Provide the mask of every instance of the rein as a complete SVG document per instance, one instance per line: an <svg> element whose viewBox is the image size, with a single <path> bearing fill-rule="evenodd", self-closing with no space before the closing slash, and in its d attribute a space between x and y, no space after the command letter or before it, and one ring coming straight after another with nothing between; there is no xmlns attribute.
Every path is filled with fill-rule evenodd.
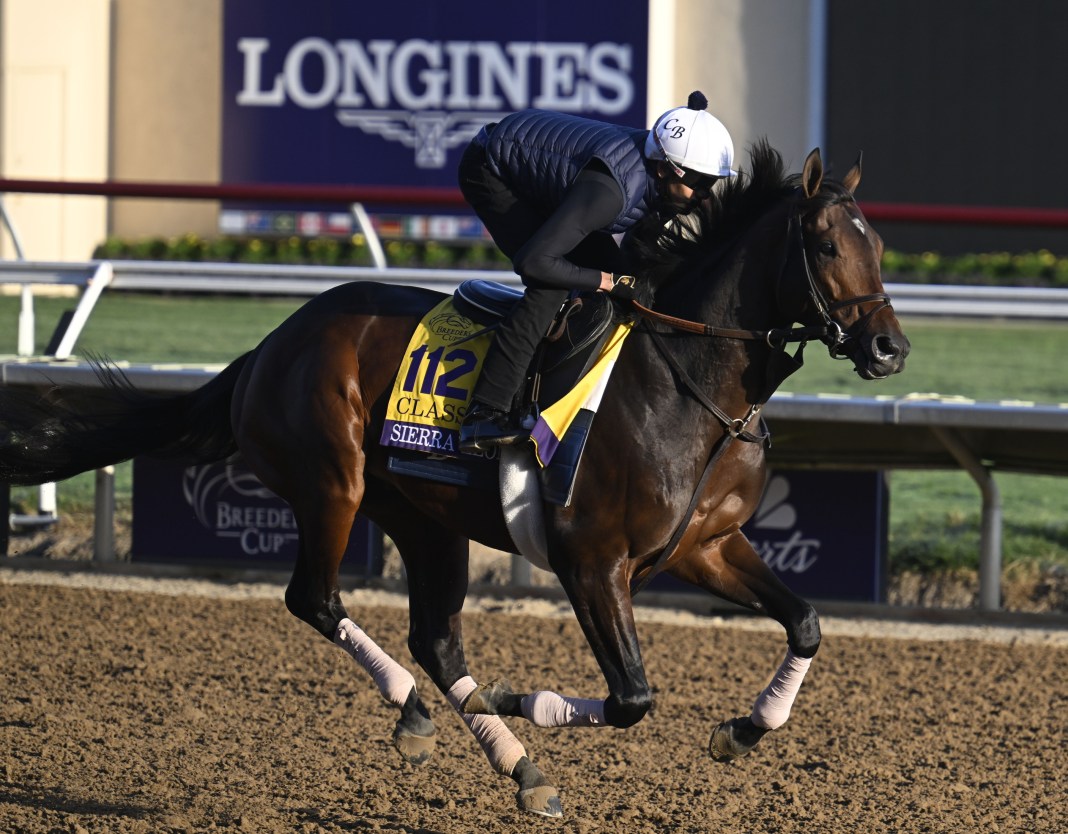
<svg viewBox="0 0 1068 834"><path fill-rule="evenodd" d="M734 439L769 444L770 433L762 423L760 434L754 434L746 428L759 414L765 401L784 379L801 365L801 353L809 340L818 339L826 345L832 358L841 359L849 357L847 345L855 340L857 333L863 332L871 318L882 309L891 306L889 295L882 293L863 295L828 304L813 275L805 245L800 214L792 214L790 221L790 234L800 250L809 295L822 322L818 325L762 330L754 330L719 327L660 313L631 300L631 306L640 316L658 351L693 396L723 424L725 432L716 442L682 519L667 544L658 555L646 574L630 593L632 597L640 593L660 571L676 549L691 521L700 499L718 462ZM743 417L733 419L714 403L685 370L664 343L662 334L649 326L648 322L657 322L678 331L695 335L763 342L775 351L769 360L769 369L776 365L775 356L790 358L785 349L788 343L800 343L792 367L784 370L781 361L773 382L767 386L767 396L751 405ZM832 315L836 310L872 302L880 302L847 328L842 328ZM779 278L780 283L786 270L787 254Z"/></svg>
<svg viewBox="0 0 1068 834"><path fill-rule="evenodd" d="M752 330L719 327L658 312L631 300L631 306L642 318L664 324L675 330L703 336L729 338L763 342L773 348L781 348L792 342L806 342L816 338L822 338L828 333L827 325L807 326L786 329Z"/></svg>
<svg viewBox="0 0 1068 834"><path fill-rule="evenodd" d="M836 359L848 358L842 347L854 338L853 332L862 332L871 318L882 309L891 306L890 296L883 292L853 297L832 303L827 302L812 273L805 246L803 232L799 216L795 215L790 219L791 234L796 238L802 259L809 295L823 324L819 325L754 330L720 327L661 313L631 300L631 308L644 319L666 325L672 329L696 335L765 342L769 347L780 349L791 343L805 343L817 338L827 345L831 356ZM847 328L843 328L831 314L845 308L873 302L879 303Z"/></svg>

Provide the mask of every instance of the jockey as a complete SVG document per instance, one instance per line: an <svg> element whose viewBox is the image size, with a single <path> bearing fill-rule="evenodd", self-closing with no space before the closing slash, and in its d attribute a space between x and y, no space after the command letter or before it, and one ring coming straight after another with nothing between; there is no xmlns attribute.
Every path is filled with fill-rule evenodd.
<svg viewBox="0 0 1068 834"><path fill-rule="evenodd" d="M560 113L535 110L519 111L483 128L466 149L459 167L460 188L498 246L511 260L526 289L513 311L498 329L460 429L460 450L468 453L524 440L529 434L515 423L512 411L536 348L571 290L602 290L624 300L634 297L634 277L622 274L620 251L613 235L625 232L651 212L665 218L692 210L696 200L705 199L718 178L734 176L732 139L722 123L706 111L707 98L695 91L686 105L666 111L648 132Z"/></svg>

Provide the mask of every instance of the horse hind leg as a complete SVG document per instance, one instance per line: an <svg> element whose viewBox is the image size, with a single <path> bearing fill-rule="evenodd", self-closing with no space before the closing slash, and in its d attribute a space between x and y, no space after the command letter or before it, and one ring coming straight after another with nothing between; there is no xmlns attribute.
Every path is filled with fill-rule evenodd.
<svg viewBox="0 0 1068 834"><path fill-rule="evenodd" d="M234 435L245 462L263 483L291 505L298 528L300 548L284 600L290 612L347 652L370 675L384 698L401 712L393 740L404 759L418 763L428 759L436 730L416 690L414 676L385 652L347 613L340 599L338 572L357 512L367 497L363 443L368 420L358 354L351 346L356 336L347 317L316 321L313 317L315 339L292 338L292 332L284 327L266 340L243 370L233 396ZM304 307L303 316L314 316L314 306Z"/></svg>
<svg viewBox="0 0 1068 834"><path fill-rule="evenodd" d="M393 744L405 761L417 765L425 763L432 756L436 739L436 729L425 706L419 696L413 675L387 653L351 618L341 602L338 581L338 571L356 513L355 502L327 499L324 495L313 501L305 495L299 505L294 506L300 532L300 551L285 597L288 610L346 652L368 673L384 698L401 712L392 735Z"/></svg>
<svg viewBox="0 0 1068 834"><path fill-rule="evenodd" d="M773 618L785 627L788 643L786 656L770 681L755 699L750 715L732 718L715 726L709 742L709 755L718 762L728 762L748 754L767 733L785 725L806 673L819 647L821 638L818 617L812 606L788 589L759 556L741 531L721 539L717 539L686 554L668 568L671 574L706 590L717 596Z"/></svg>
<svg viewBox="0 0 1068 834"><path fill-rule="evenodd" d="M409 651L457 712L482 749L494 770L512 779L517 784L516 803L522 811L542 816L555 817L563 816L559 792L529 758L524 747L498 716L468 714L464 709L465 703L478 686L469 673L463 649L461 612L468 585L468 541L421 515L408 506L392 523L380 514L381 522L401 553L407 572L410 602Z"/></svg>

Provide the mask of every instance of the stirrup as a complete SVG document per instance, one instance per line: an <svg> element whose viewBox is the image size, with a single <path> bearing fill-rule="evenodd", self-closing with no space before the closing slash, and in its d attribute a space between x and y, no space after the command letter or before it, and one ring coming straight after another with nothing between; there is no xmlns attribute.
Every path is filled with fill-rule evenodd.
<svg viewBox="0 0 1068 834"><path fill-rule="evenodd" d="M510 445L529 439L529 431L512 423L510 416L505 412L486 406L483 414L476 412L466 417L460 427L458 447L461 452L470 454L485 451L499 446Z"/></svg>

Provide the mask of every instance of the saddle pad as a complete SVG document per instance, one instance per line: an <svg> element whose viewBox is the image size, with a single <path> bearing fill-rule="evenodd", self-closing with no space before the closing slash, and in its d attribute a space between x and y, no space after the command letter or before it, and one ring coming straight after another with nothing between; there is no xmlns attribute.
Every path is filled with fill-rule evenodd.
<svg viewBox="0 0 1068 834"><path fill-rule="evenodd" d="M548 466L572 422L581 411L596 412L615 363L625 339L632 327L632 323L618 325L605 344L595 364L578 382L571 391L555 403L542 411L538 420L531 433L537 461L543 467Z"/></svg>
<svg viewBox="0 0 1068 834"><path fill-rule="evenodd" d="M492 333L457 310L450 296L426 314L412 335L389 397L380 443L384 445L455 457L459 456L458 445L459 426L464 416L477 375L492 339Z"/></svg>

